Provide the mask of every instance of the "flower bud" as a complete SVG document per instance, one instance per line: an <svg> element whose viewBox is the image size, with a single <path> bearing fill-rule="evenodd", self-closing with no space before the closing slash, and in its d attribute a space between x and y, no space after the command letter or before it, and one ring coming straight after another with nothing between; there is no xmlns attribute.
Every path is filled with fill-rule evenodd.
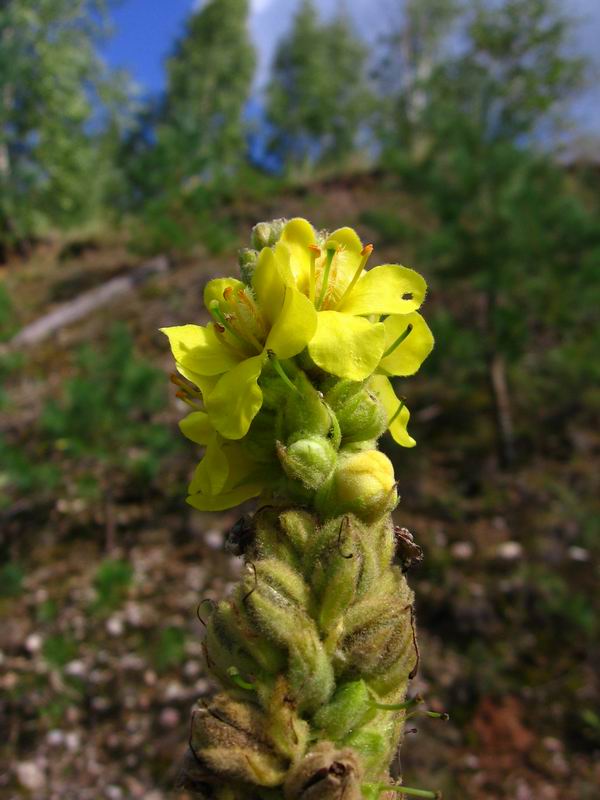
<svg viewBox="0 0 600 800"><path fill-rule="evenodd" d="M330 485L321 492L317 499L319 510L328 517L352 513L365 522L374 522L394 508L397 502L397 494L392 463L384 454L376 450L369 450L340 456Z"/></svg>
<svg viewBox="0 0 600 800"><path fill-rule="evenodd" d="M293 442L288 448L277 442L277 454L286 473L290 478L301 481L306 488L316 490L329 478L336 464L337 454L328 439L321 436L315 436L308 438L303 438Z"/></svg>
<svg viewBox="0 0 600 800"><path fill-rule="evenodd" d="M349 748L337 750L330 741L319 742L290 772L284 786L284 800L362 800L361 784L363 771L357 754Z"/></svg>
<svg viewBox="0 0 600 800"><path fill-rule="evenodd" d="M275 245L279 239L286 221L287 220L279 218L268 222L263 222L259 223L253 227L251 237L251 247L259 251L266 247L271 247Z"/></svg>
<svg viewBox="0 0 600 800"><path fill-rule="evenodd" d="M387 428L387 417L384 408L375 395L366 388L362 383L346 380L339 380L327 393L325 398L335 414L339 423L343 444L379 438Z"/></svg>
<svg viewBox="0 0 600 800"><path fill-rule="evenodd" d="M376 713L369 691L365 682L361 680L340 684L330 701L318 711L314 718L314 724L318 727L323 729L327 737L335 741L340 741Z"/></svg>
<svg viewBox="0 0 600 800"><path fill-rule="evenodd" d="M209 705L197 707L193 716L190 743L196 758L213 773L225 780L239 781L265 787L278 785L284 780L286 773L286 761L275 753L272 744L265 735L266 716L258 707L250 703L237 701L223 693L215 696Z"/></svg>
<svg viewBox="0 0 600 800"><path fill-rule="evenodd" d="M242 281L249 286L251 285L254 272L259 254L257 250L248 248L243 248L239 250L238 256L238 260Z"/></svg>

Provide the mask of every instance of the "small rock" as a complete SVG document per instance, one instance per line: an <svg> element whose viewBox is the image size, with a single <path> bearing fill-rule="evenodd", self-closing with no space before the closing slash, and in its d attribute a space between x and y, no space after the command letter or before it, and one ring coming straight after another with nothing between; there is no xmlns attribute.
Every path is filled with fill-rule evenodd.
<svg viewBox="0 0 600 800"><path fill-rule="evenodd" d="M86 665L84 661L79 659L77 659L68 663L65 668L65 673L70 676L75 677L82 677L86 672Z"/></svg>
<svg viewBox="0 0 600 800"><path fill-rule="evenodd" d="M81 738L80 734L76 731L68 731L65 736L65 744L67 748L70 752L75 752L80 749L81 742Z"/></svg>
<svg viewBox="0 0 600 800"><path fill-rule="evenodd" d="M60 746L64 744L65 740L65 736L64 732L58 729L51 729L48 733L46 738L47 742L50 746Z"/></svg>
<svg viewBox="0 0 600 800"><path fill-rule="evenodd" d="M28 651L33 654L38 652L41 650L43 643L43 639L41 635L37 633L33 633L26 637L25 646Z"/></svg>
<svg viewBox="0 0 600 800"><path fill-rule="evenodd" d="M43 772L35 762L31 761L25 761L17 764L16 771L19 783L25 788L31 791L39 791L45 786L45 777Z"/></svg>
<svg viewBox="0 0 600 800"><path fill-rule="evenodd" d="M507 561L521 558L523 554L523 549L520 543L513 541L508 541L500 544L497 548L496 553L497 557Z"/></svg>
<svg viewBox="0 0 600 800"><path fill-rule="evenodd" d="M580 562L584 562L589 561L590 555L589 551L581 547L577 546L572 546L568 548L568 555L571 560Z"/></svg>
<svg viewBox="0 0 600 800"><path fill-rule="evenodd" d="M174 728L178 726L180 721L180 715L177 709L171 707L167 707L162 710L159 720L162 726L166 728Z"/></svg>
<svg viewBox="0 0 600 800"><path fill-rule="evenodd" d="M461 541L453 543L450 549L451 554L455 559L460 560L467 560L471 558L473 554L474 549L472 543L465 541Z"/></svg>
<svg viewBox="0 0 600 800"><path fill-rule="evenodd" d="M186 677L190 678L194 678L200 673L201 669L200 665L197 661L189 660L184 664L183 669L183 673Z"/></svg>
<svg viewBox="0 0 600 800"><path fill-rule="evenodd" d="M124 631L124 627L123 620L118 616L114 615L107 620L106 625L107 632L111 635L116 637L122 635Z"/></svg>
<svg viewBox="0 0 600 800"><path fill-rule="evenodd" d="M204 540L209 548L215 550L219 550L223 548L224 538L222 532L214 529L210 529L204 533Z"/></svg>

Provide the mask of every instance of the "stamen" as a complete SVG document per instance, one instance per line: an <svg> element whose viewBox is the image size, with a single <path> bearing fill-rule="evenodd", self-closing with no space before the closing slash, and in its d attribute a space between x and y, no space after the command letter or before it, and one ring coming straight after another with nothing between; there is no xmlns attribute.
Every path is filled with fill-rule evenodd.
<svg viewBox="0 0 600 800"><path fill-rule="evenodd" d="M431 800L441 800L442 796L441 792L418 789L402 785L393 785L380 783L378 784L366 784L364 788L373 789L379 794L388 791L396 792L410 796L425 798L429 798Z"/></svg>
<svg viewBox="0 0 600 800"><path fill-rule="evenodd" d="M372 244L368 244L363 249L361 253L362 258L356 271L352 279L346 288L336 306L337 309L350 293L361 276L364 269L374 248Z"/></svg>
<svg viewBox="0 0 600 800"><path fill-rule="evenodd" d="M407 719L411 718L419 714L421 714L430 718L437 719L443 721L447 721L450 719L450 715L446 712L438 712L427 710L417 709L411 713L407 715Z"/></svg>
<svg viewBox="0 0 600 800"><path fill-rule="evenodd" d="M385 704L372 702L372 706L378 709L392 711L409 709L424 702L423 698L419 695L416 696L402 703L396 704Z"/></svg>
<svg viewBox="0 0 600 800"><path fill-rule="evenodd" d="M228 675L237 686L243 689L255 691L255 685L243 679L240 674L238 670L235 666L231 666L227 670Z"/></svg>
<svg viewBox="0 0 600 800"><path fill-rule="evenodd" d="M183 391L180 391L175 394L176 397L184 402L188 405L195 410L203 410L202 404L198 401L194 400L193 398L189 397L187 393Z"/></svg>
<svg viewBox="0 0 600 800"><path fill-rule="evenodd" d="M310 264L309 287L309 299L314 305L315 298L316 276L316 261L321 255L321 251L319 247L315 245L308 245L311 262Z"/></svg>
<svg viewBox="0 0 600 800"><path fill-rule="evenodd" d="M321 309L327 290L330 272L332 263L337 250L333 248L329 248L327 251L327 259L323 276L321 289L319 299L316 305L317 310Z"/></svg>
<svg viewBox="0 0 600 800"><path fill-rule="evenodd" d="M230 314L222 314L217 300L213 300L210 305L209 311L216 319L218 324L237 339L245 346L252 345L259 353L263 351L263 347L252 333L245 328L240 333L232 323L239 320Z"/></svg>
<svg viewBox="0 0 600 800"><path fill-rule="evenodd" d="M412 323L409 323L406 328L403 332L390 346L383 354L382 359L388 356L406 339L413 329Z"/></svg>
<svg viewBox="0 0 600 800"><path fill-rule="evenodd" d="M300 393L297 387L293 384L288 376L285 372L281 364L273 351L269 350L268 353L269 358L279 376L290 389L299 394Z"/></svg>
<svg viewBox="0 0 600 800"><path fill-rule="evenodd" d="M388 428L392 425L395 420L399 415L404 407L406 402L406 398L402 397L398 408L391 418L388 423Z"/></svg>

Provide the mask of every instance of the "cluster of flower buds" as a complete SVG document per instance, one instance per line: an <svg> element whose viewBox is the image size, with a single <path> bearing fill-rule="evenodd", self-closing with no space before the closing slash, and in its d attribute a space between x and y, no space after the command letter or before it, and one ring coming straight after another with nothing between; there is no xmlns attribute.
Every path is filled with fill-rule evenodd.
<svg viewBox="0 0 600 800"><path fill-rule="evenodd" d="M404 400L397 398L389 378L414 374L433 347L432 333L418 311L427 290L422 276L404 266L386 265L366 269L373 247L364 246L351 228L319 233L303 218L260 223L253 230L250 248L240 252L241 280L226 278L209 281L203 297L211 322L165 329L177 364L179 394L193 409L180 424L183 434L205 449L190 485L188 503L201 510L222 510L259 496L259 509L252 518L244 518L229 533L228 546L246 560L246 573L230 597L215 605L207 616L204 646L208 666L224 690L194 711L185 785L207 800L347 800L397 796L400 786L392 783L388 768L400 742L408 707L406 688L418 665L412 593L405 580L406 554L400 552L390 513L399 501L392 463L377 447L377 440L388 429L398 444L410 448L416 443L406 430L410 415Z"/></svg>

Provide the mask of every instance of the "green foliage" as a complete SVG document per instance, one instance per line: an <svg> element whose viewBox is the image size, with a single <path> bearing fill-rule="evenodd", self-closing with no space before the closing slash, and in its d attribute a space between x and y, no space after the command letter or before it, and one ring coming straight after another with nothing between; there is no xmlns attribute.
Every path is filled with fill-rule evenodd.
<svg viewBox="0 0 600 800"><path fill-rule="evenodd" d="M156 668L160 671L164 671L172 667L175 667L182 663L185 657L185 648L186 636L185 632L182 628L174 626L169 626L162 630L154 646L152 657Z"/></svg>
<svg viewBox="0 0 600 800"><path fill-rule="evenodd" d="M111 611L121 605L131 584L133 577L133 567L129 562L118 559L106 559L99 566L94 577L94 586L96 593L96 600L93 607L97 611Z"/></svg>
<svg viewBox="0 0 600 800"><path fill-rule="evenodd" d="M7 341L13 336L16 331L16 324L15 313L12 301L7 289L1 282L0 284L0 342ZM3 366L0 363L0 383L2 379Z"/></svg>
<svg viewBox="0 0 600 800"><path fill-rule="evenodd" d="M23 568L18 562L10 561L0 567L0 598L5 598L18 597L21 593L23 588L22 586L25 575Z"/></svg>
<svg viewBox="0 0 600 800"><path fill-rule="evenodd" d="M102 352L88 346L81 349L78 360L78 374L64 385L62 401L49 401L43 412L40 422L42 434L54 441L55 447L67 456L77 459L92 457L107 468L116 464L141 477L150 478L158 472L161 457L168 453L172 446L172 438L167 428L152 421L152 415L163 409L167 401L163 373L135 355L131 336L124 326L115 326L109 334L107 346Z"/></svg>
<svg viewBox="0 0 600 800"><path fill-rule="evenodd" d="M77 644L74 640L67 636L59 633L50 636L46 638L43 644L42 651L43 656L50 666L57 668L63 667L77 656L78 648Z"/></svg>
<svg viewBox="0 0 600 800"><path fill-rule="evenodd" d="M279 45L276 53L271 81L268 90L267 112L269 121L275 127L271 148L288 168L307 168L317 163L339 166L344 165L357 146L357 135L364 127L372 107L372 99L367 88L365 76L366 48L354 33L347 18L341 14L329 23L321 23L312 0L303 0L293 22L292 29Z"/></svg>
<svg viewBox="0 0 600 800"><path fill-rule="evenodd" d="M525 5L514 0L479 2L455 18L464 30L464 45L458 53L446 52L443 59L431 60L416 82L420 105L395 117L393 136L383 137L384 159L401 175L404 185L434 223L418 230L419 258L434 270L439 284L457 298L437 321L446 346L439 369L468 386L486 377L479 367L487 363L495 402L499 402L491 364L507 364L513 387L519 383L512 373L523 367L530 401L540 403L550 383L544 375L558 378L558 364L588 380L591 368L585 356L576 354L582 332L590 328L598 299L592 272L600 251L600 223L572 179L547 155L526 146L534 134L551 130L561 104L580 84L583 63L567 52L569 23L551 0L535 0ZM533 346L539 354L524 367L524 357ZM399 32L395 45L409 36L410 27Z"/></svg>
<svg viewBox="0 0 600 800"><path fill-rule="evenodd" d="M2 4L0 14L0 246L16 246L49 225L70 226L81 223L98 208L102 195L109 154L103 144L98 108L110 108L111 85L115 85L96 53L96 44L105 24L105 0L20 0Z"/></svg>

